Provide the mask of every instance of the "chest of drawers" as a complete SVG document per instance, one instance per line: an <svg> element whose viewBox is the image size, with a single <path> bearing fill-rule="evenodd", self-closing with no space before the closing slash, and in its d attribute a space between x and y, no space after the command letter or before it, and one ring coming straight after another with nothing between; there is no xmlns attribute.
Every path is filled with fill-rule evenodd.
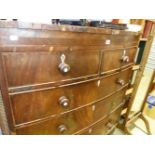
<svg viewBox="0 0 155 155"><path fill-rule="evenodd" d="M58 135L71 134L108 134L116 125L119 119L121 109L124 104L125 92L128 86L132 73L132 67L137 50L140 34L135 32L96 28L72 26L55 26L40 24L13 22L0 22L0 82L1 94L0 109L2 129L4 134L54 134Z"/></svg>

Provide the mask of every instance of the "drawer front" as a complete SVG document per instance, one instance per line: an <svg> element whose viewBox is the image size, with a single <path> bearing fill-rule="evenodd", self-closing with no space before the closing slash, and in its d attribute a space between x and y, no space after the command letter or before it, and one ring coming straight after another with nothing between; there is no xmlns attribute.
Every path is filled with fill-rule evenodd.
<svg viewBox="0 0 155 155"><path fill-rule="evenodd" d="M71 85L73 86L68 86L60 88L58 88L50 90L38 91L30 93L19 94L11 96L12 106L16 124L27 122L49 116L49 115L53 115L66 112L68 111L92 102L95 102L96 99L98 99L98 90L97 81L92 81L86 83Z"/></svg>
<svg viewBox="0 0 155 155"><path fill-rule="evenodd" d="M59 135L66 135L73 134L79 130L80 130L84 128L89 125L92 120L92 112L91 108L83 108L76 111L68 113L59 117L54 118L50 120L32 125L18 129L16 130L17 134L22 135Z"/></svg>
<svg viewBox="0 0 155 155"><path fill-rule="evenodd" d="M67 86L50 90L38 91L30 93L17 94L12 96L11 97L13 113L14 115L16 124L19 124L31 121L45 117L47 117L50 115L55 115L61 113L63 113L81 106L92 103L92 102L96 102L96 100L101 99L113 92L116 91L117 85L117 80L119 76L119 73L116 73L116 74L103 78L99 80L87 82L86 83L76 84L71 86ZM109 88L109 84L110 82L110 86Z"/></svg>
<svg viewBox="0 0 155 155"><path fill-rule="evenodd" d="M48 52L17 52L3 53L3 59L5 64L8 81L8 85L11 87L16 86L28 85L44 83L53 82L64 81L87 76L93 76L98 74L99 62L99 50L81 50L61 49L61 48L56 51Z"/></svg>
<svg viewBox="0 0 155 155"><path fill-rule="evenodd" d="M104 73L113 71L122 68L120 67L125 67L132 63L134 63L135 56L137 51L137 48L129 48L129 49L113 50L107 50L103 51L102 62L101 67L101 71L102 75Z"/></svg>

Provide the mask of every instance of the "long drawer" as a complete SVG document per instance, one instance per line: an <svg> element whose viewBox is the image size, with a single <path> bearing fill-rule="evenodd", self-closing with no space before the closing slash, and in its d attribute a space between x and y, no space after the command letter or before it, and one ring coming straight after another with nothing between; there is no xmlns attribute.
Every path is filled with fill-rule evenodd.
<svg viewBox="0 0 155 155"><path fill-rule="evenodd" d="M129 77L126 75L130 73L130 68L126 70L121 72L118 72L109 76L99 78L99 80L96 80L79 84L68 85L63 87L55 88L56 89L38 91L13 95L10 96L12 104L13 113L15 118L15 124L19 124L31 121L52 115L54 115L66 112L74 109L97 101L113 93L117 90L122 88L123 87L128 83ZM120 80L123 80L124 84L120 83Z"/></svg>
<svg viewBox="0 0 155 155"><path fill-rule="evenodd" d="M12 106L13 111L16 123L17 124L28 122L33 120L38 119L52 115L63 113L95 101L98 97L97 91L98 87L97 85L97 81L92 81L85 83L72 85L70 86L66 86L59 88L49 90L37 91L36 92L19 94L11 96Z"/></svg>

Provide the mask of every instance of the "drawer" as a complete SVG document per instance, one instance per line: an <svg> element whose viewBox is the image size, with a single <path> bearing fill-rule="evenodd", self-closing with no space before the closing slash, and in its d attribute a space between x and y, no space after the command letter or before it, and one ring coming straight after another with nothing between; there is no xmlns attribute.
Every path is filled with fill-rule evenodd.
<svg viewBox="0 0 155 155"><path fill-rule="evenodd" d="M45 117L47 117L50 115L54 115L58 114L63 113L76 108L90 103L93 102L98 99L98 90L97 81L92 81L90 82L83 83L79 84L75 84L70 86L65 86L61 88L57 88L49 90L39 91L28 93L19 94L11 96L12 106L16 124L18 124L31 121Z"/></svg>
<svg viewBox="0 0 155 155"><path fill-rule="evenodd" d="M99 50L95 50L79 49L73 50L69 48L59 48L51 52L9 52L3 53L3 58L5 65L6 75L7 73L8 85L11 87L27 85L39 84L44 83L64 81L85 77L94 76L98 74L99 62Z"/></svg>
<svg viewBox="0 0 155 155"><path fill-rule="evenodd" d="M118 86L117 81L118 78L120 73L119 72L112 75L103 78L99 80L92 81L79 84L75 84L68 86L66 86L49 90L39 91L28 93L24 93L13 95L11 97L12 106L13 112L15 119L16 124L19 124L31 121L52 115L54 115L66 112L87 104L89 104L103 98L108 95L112 93L116 90ZM109 88L109 84L110 82L110 86Z"/></svg>
<svg viewBox="0 0 155 155"><path fill-rule="evenodd" d="M104 74L104 73L113 71L122 68L120 67L125 67L132 63L134 63L135 56L136 54L137 48L128 48L130 49L125 49L111 50L107 50L103 51L102 61L101 68L101 73Z"/></svg>
<svg viewBox="0 0 155 155"><path fill-rule="evenodd" d="M92 112L91 108L83 108L78 110L77 110L73 112L68 113L59 117L53 118L50 120L38 123L25 127L17 129L16 130L17 134L22 135L59 135L66 135L73 134L79 130L80 130L86 127L87 126L89 126L91 121L92 121Z"/></svg>

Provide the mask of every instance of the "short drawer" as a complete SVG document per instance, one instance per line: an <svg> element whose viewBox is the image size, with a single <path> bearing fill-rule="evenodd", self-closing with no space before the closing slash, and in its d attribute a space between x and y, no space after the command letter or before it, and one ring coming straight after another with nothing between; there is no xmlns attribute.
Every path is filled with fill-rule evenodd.
<svg viewBox="0 0 155 155"><path fill-rule="evenodd" d="M3 53L3 59L5 64L7 77L8 81L8 85L11 87L37 84L53 82L53 83L58 82L70 80L85 77L94 76L98 74L99 64L99 50L77 49L73 50L69 48L57 48L57 49L50 52L9 52Z"/></svg>
<svg viewBox="0 0 155 155"><path fill-rule="evenodd" d="M130 64L134 63L135 56L137 51L137 48L127 48L129 49L108 50L103 51L102 61L101 68L101 73L103 74L107 72L111 72L119 69L123 67L129 66Z"/></svg>
<svg viewBox="0 0 155 155"><path fill-rule="evenodd" d="M77 110L73 112L68 113L59 117L54 118L50 120L42 122L27 126L27 127L20 128L16 130L17 134L22 135L68 135L73 134L79 130L83 129L84 128L90 124L92 120L92 110L87 108L83 108L78 110Z"/></svg>

